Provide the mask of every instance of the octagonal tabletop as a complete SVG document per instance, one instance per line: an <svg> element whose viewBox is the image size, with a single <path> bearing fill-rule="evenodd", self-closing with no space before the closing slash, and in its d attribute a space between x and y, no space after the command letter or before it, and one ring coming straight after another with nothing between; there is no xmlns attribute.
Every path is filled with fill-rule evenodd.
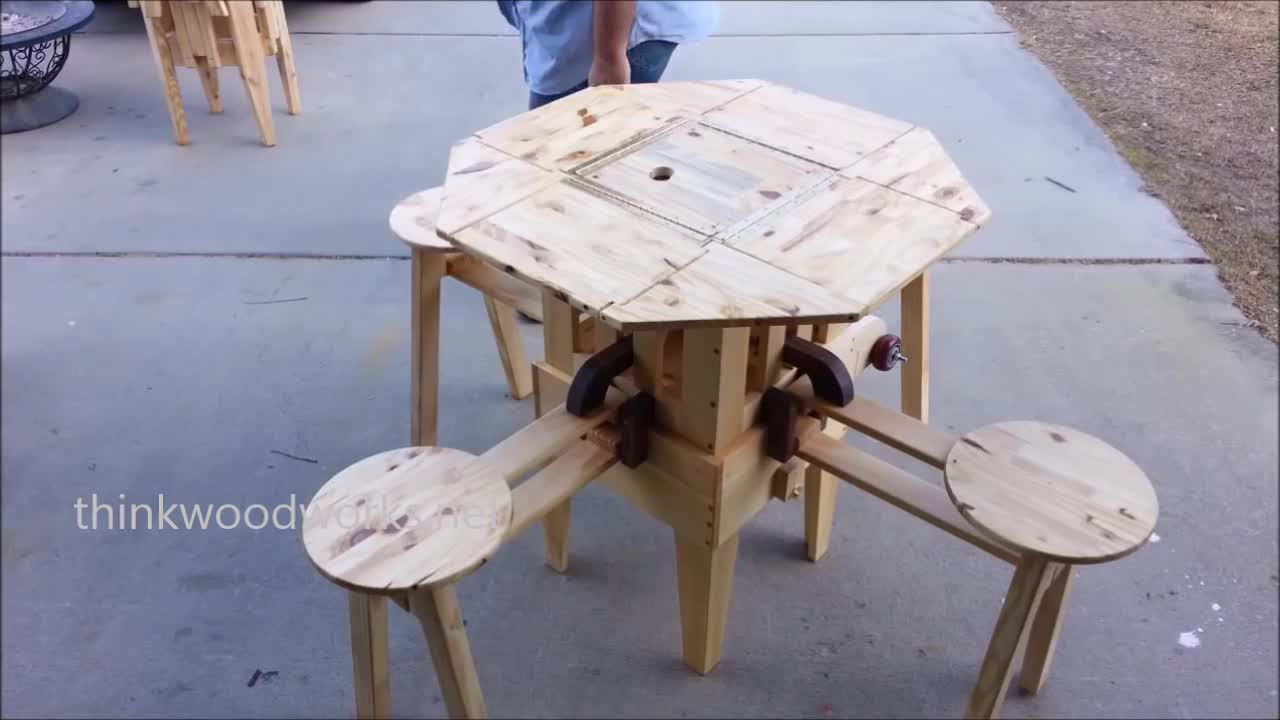
<svg viewBox="0 0 1280 720"><path fill-rule="evenodd" d="M927 129L759 80L596 86L483 130L453 145L436 233L463 250L542 287L621 331L677 327L719 327L853 321L879 304L984 223L990 212Z"/></svg>

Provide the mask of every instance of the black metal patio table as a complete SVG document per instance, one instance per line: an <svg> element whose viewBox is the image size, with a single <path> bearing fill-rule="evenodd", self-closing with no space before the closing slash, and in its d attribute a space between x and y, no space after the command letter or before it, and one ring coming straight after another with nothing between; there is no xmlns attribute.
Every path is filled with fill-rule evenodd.
<svg viewBox="0 0 1280 720"><path fill-rule="evenodd" d="M72 33L87 24L94 16L94 3L89 0L16 0L0 5L0 103L0 134L19 132L49 125L72 114L79 106L79 98L68 90L50 85L63 68L69 55Z"/></svg>

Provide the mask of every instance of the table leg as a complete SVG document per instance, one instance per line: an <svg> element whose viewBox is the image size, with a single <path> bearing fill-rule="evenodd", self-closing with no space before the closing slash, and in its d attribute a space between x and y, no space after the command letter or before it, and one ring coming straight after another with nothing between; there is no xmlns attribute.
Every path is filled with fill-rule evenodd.
<svg viewBox="0 0 1280 720"><path fill-rule="evenodd" d="M828 550L833 519L836 493L836 478L811 463L805 472L804 501L805 522L804 527L807 559L816 563Z"/></svg>
<svg viewBox="0 0 1280 720"><path fill-rule="evenodd" d="M499 301L486 296L484 302L508 385L509 392L512 398L518 400L525 399L532 391L532 369L525 356L523 345L516 326L514 309Z"/></svg>
<svg viewBox="0 0 1280 720"><path fill-rule="evenodd" d="M923 272L901 289L901 327L902 351L909 361L901 367L901 408L904 413L923 422L928 422L929 358L929 322L928 317L929 289L927 272Z"/></svg>
<svg viewBox="0 0 1280 720"><path fill-rule="evenodd" d="M720 661L739 538L736 534L716 548L710 548L702 541L686 538L674 532L677 582L684 660L687 666L702 675L709 674Z"/></svg>
<svg viewBox="0 0 1280 720"><path fill-rule="evenodd" d="M256 25L255 8L250 4L232 2L228 4L230 12L230 26L234 44L239 72L264 146L270 147L275 145L270 103L265 74L265 57L261 38Z"/></svg>
<svg viewBox="0 0 1280 720"><path fill-rule="evenodd" d="M566 303L558 299L550 291L544 291L542 318L544 338L544 358L549 365L569 375L575 373L573 349L574 333L579 320L578 313ZM571 508L571 500L566 500L546 514L542 521L544 540L544 554L547 565L557 572L566 572L568 568L568 537Z"/></svg>
<svg viewBox="0 0 1280 720"><path fill-rule="evenodd" d="M411 259L411 397L410 442L416 446L435 445L438 424L438 394L440 288L445 269L445 258L443 254L413 249Z"/></svg>
<svg viewBox="0 0 1280 720"><path fill-rule="evenodd" d="M223 112L220 96L217 68L212 66L207 57L196 57L197 71L200 77L204 93L207 101L209 112L213 114L218 114Z"/></svg>
<svg viewBox="0 0 1280 720"><path fill-rule="evenodd" d="M174 64L162 29L156 26L157 21L143 12L144 26L148 37L161 82L165 100L177 144L186 146L190 142Z"/></svg>

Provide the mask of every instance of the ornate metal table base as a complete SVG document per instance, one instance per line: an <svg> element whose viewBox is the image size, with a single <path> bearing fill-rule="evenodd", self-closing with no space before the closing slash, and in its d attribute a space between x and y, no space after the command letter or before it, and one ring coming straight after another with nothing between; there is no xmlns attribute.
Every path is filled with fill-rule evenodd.
<svg viewBox="0 0 1280 720"><path fill-rule="evenodd" d="M27 2L7 2L4 7L5 32L0 37L0 134L20 132L49 125L70 115L78 108L79 98L68 90L49 86L63 68L69 55L72 31L88 23L94 13L93 2Z"/></svg>

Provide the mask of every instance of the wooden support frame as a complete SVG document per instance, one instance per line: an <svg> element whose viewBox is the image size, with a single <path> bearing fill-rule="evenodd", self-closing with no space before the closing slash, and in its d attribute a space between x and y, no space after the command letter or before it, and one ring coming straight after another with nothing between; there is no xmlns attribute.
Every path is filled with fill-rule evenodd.
<svg viewBox="0 0 1280 720"><path fill-rule="evenodd" d="M265 71L265 57L275 56L288 113L296 116L301 110L293 49L281 0L260 0L229 2L217 0L166 2L159 0L130 0L130 7L141 8L145 28L159 75L176 142L187 146L190 142L175 69L180 66L194 69L198 74L210 113L218 114L223 110L217 74L219 68L231 64L238 68L262 143L266 147L274 146L275 138Z"/></svg>
<svg viewBox="0 0 1280 720"><path fill-rule="evenodd" d="M928 271L923 271L902 288L900 295L902 352L909 360L902 368L900 377L901 407L903 413L923 422L928 422L929 364L929 280Z"/></svg>
<svg viewBox="0 0 1280 720"><path fill-rule="evenodd" d="M544 290L542 297L542 315L545 359L548 364L560 371L571 375L574 371L574 338L580 314L550 291ZM544 551L546 564L556 572L563 573L568 571L568 539L571 511L571 501L567 498L543 517Z"/></svg>

